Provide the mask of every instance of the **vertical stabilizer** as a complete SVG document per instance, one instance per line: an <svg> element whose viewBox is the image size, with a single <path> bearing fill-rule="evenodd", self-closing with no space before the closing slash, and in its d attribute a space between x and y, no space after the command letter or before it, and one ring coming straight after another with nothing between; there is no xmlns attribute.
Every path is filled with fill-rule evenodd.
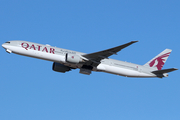
<svg viewBox="0 0 180 120"><path fill-rule="evenodd" d="M170 54L172 50L170 49L165 49L165 50L152 59L143 66L146 66L151 67L155 69L156 70L161 70L166 61Z"/></svg>

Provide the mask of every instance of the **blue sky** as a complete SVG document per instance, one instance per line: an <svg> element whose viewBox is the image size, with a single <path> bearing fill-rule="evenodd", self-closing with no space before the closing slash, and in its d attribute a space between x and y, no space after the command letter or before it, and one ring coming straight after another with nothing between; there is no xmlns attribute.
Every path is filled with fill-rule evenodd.
<svg viewBox="0 0 180 120"><path fill-rule="evenodd" d="M99 73L93 72L90 76L79 74L79 70L74 70L65 74L52 71L52 62L21 56L14 54L8 54L1 46L0 51L1 56L0 79L0 120L37 120L41 119L46 120L115 120L180 120L180 88L179 71L172 72L168 78L158 79L160 78L128 78L105 73ZM160 52L167 48L173 49L172 53L163 68L171 68L173 67L180 68L179 45L180 21L179 10L180 2L177 0L121 0L122 1L114 0L93 0L89 1L79 0L76 1L72 0L32 0L28 1L20 0L0 0L0 40L1 44L10 40L24 40L44 44L48 44L59 47L82 52L90 53L102 50L126 43L133 40L138 40L140 41L119 52L119 54L109 57L116 59L126 61L143 65Z"/></svg>

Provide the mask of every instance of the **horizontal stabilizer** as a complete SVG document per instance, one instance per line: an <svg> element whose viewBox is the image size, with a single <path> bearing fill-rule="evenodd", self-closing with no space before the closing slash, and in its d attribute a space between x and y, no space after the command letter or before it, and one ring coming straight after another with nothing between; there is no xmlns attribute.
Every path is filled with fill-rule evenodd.
<svg viewBox="0 0 180 120"><path fill-rule="evenodd" d="M154 71L151 72L155 74L159 74L168 73L179 69L175 68L169 68L171 69L166 69Z"/></svg>

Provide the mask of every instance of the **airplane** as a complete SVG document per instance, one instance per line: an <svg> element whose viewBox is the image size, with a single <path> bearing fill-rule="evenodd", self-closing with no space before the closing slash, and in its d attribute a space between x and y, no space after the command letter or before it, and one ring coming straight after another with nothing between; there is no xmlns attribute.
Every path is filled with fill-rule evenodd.
<svg viewBox="0 0 180 120"><path fill-rule="evenodd" d="M101 51L88 54L80 52L70 50L56 47L53 47L47 44L45 45L26 41L14 40L13 41L9 41L2 44L2 47L9 53L13 53L25 56L41 59L50 61L54 62L52 68L54 71L64 73L78 68L80 69L79 73L90 75L93 71L100 72L104 72L113 74L127 77L148 78L157 77L159 78L168 77L168 73L174 71L179 69L174 68L166 69L162 69L162 68L170 54L172 50L170 49L166 49L152 59L144 65L140 65L113 59L110 59L109 56L113 55L132 44L133 44L139 41L132 41L122 45Z"/></svg>

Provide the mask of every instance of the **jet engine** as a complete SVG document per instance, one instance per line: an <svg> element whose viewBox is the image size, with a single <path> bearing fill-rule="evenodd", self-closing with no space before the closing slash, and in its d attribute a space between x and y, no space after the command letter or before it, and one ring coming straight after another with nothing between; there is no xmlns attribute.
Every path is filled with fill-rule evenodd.
<svg viewBox="0 0 180 120"><path fill-rule="evenodd" d="M61 72L64 73L71 70L71 68L62 64L54 62L53 65L52 69L57 72Z"/></svg>
<svg viewBox="0 0 180 120"><path fill-rule="evenodd" d="M82 62L82 59L80 58L81 57L75 54L73 54L67 53L66 56L65 60L66 58L66 62L77 64L76 63Z"/></svg>

